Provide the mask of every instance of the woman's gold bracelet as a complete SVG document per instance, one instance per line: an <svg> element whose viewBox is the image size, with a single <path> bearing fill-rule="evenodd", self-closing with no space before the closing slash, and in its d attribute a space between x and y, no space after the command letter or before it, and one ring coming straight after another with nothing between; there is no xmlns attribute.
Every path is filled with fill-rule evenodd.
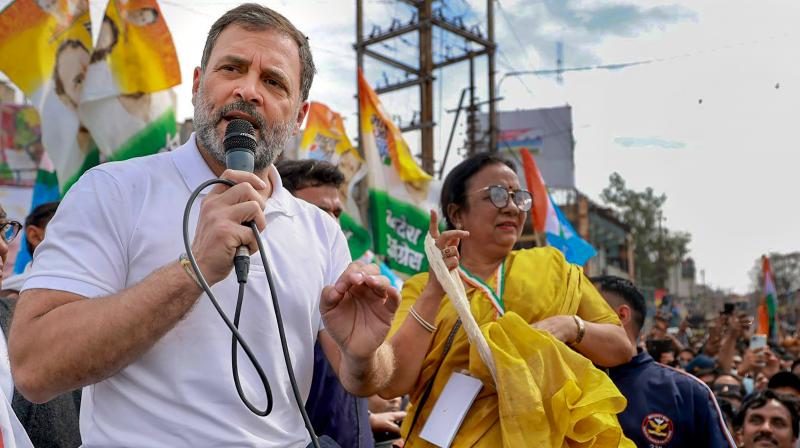
<svg viewBox="0 0 800 448"><path fill-rule="evenodd" d="M438 328L436 326L428 322L417 313L413 306L408 309L411 315L424 329L431 333L435 332Z"/></svg>
<svg viewBox="0 0 800 448"><path fill-rule="evenodd" d="M580 343L584 337L585 333L585 324L583 320L577 315L572 315L578 329L578 334L574 341L570 342L570 345L576 345Z"/></svg>

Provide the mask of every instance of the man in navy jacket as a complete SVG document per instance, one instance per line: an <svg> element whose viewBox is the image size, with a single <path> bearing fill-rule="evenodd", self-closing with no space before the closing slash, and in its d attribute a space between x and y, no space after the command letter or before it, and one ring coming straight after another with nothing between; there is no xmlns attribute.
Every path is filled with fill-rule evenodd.
<svg viewBox="0 0 800 448"><path fill-rule="evenodd" d="M626 364L609 369L610 377L628 401L628 406L618 417L625 435L636 443L638 447L676 447L699 446L711 448L736 446L726 426L712 391L701 381L689 374L655 362L647 352L639 348L636 356ZM617 313L632 343L636 344L643 326L646 310L644 297L631 282L615 276L604 276L591 279L598 290Z"/></svg>

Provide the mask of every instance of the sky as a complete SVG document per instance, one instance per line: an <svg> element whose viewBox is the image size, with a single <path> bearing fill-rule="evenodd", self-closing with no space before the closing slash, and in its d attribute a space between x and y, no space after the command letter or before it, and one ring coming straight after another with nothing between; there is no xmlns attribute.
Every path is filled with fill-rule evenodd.
<svg viewBox="0 0 800 448"><path fill-rule="evenodd" d="M761 253L800 251L800 172L800 152L795 135L800 125L800 2L793 0L689 0L671 1L649 0L495 0L495 23L498 46L498 111L572 105L577 188L597 202L610 174L618 171L633 190L649 187L666 194L666 227L691 233L690 253L698 268L698 281L742 294L751 290L750 270ZM356 137L355 16L355 0L283 0L263 2L290 18L309 37L318 70L310 97L343 114L352 139ZM239 2L220 0L163 0L159 3L173 35L181 66L183 84L177 87L179 118L192 117L191 92L192 69L199 63L207 31L215 19ZM434 84L437 156L441 157L451 124L460 89L466 85L466 63L439 71ZM406 21L412 16L408 7L393 0L364 0L367 15L364 28L368 34L374 25L386 30L392 17ZM561 85L551 76L502 76L511 71L555 69L555 47L562 41L564 68L640 62L645 63L615 70L597 69L564 73ZM462 16L465 23L482 25L486 1L462 0L444 2L447 16ZM381 96L387 110L408 122L418 99L415 88ZM401 79L398 73L368 59L365 73L372 84ZM413 62L415 37L380 48L386 54ZM435 54L457 54L462 44L451 36L434 35ZM486 100L485 61L476 63L479 98ZM95 24L103 12L106 1L90 1ZM419 148L417 133L405 135L412 149ZM456 143L462 143L464 126L457 125ZM459 157L450 157L447 167L457 162Z"/></svg>

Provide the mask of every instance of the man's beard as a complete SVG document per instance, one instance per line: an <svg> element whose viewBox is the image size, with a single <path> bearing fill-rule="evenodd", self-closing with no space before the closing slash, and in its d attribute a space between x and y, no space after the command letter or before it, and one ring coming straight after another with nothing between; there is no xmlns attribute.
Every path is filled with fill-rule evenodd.
<svg viewBox="0 0 800 448"><path fill-rule="evenodd" d="M209 99L201 86L198 90L197 95L198 101L194 111L194 126L197 138L200 144L212 158L224 166L226 164L223 137L219 136L217 130L217 125L225 115L233 111L240 111L247 114L256 120L255 130L259 131L256 144L254 162L254 172L260 172L273 163L283 149L296 128L295 122L291 119L287 122L270 125L252 104L241 99L233 103L225 105L215 112Z"/></svg>

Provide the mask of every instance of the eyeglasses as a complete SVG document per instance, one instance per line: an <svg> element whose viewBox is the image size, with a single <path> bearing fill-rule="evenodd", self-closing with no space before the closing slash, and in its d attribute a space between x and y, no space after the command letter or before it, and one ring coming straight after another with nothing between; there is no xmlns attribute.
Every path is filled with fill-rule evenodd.
<svg viewBox="0 0 800 448"><path fill-rule="evenodd" d="M502 209L508 206L510 197L512 197L514 204L518 207L520 211L526 212L531 209L533 201L532 195L529 191L520 189L509 191L506 187L499 185L493 185L476 190L472 193L487 191L489 192L489 198L493 205L499 209Z"/></svg>
<svg viewBox="0 0 800 448"><path fill-rule="evenodd" d="M22 224L16 221L7 221L7 222L0 224L0 234L5 242L11 242L18 234L22 227Z"/></svg>

